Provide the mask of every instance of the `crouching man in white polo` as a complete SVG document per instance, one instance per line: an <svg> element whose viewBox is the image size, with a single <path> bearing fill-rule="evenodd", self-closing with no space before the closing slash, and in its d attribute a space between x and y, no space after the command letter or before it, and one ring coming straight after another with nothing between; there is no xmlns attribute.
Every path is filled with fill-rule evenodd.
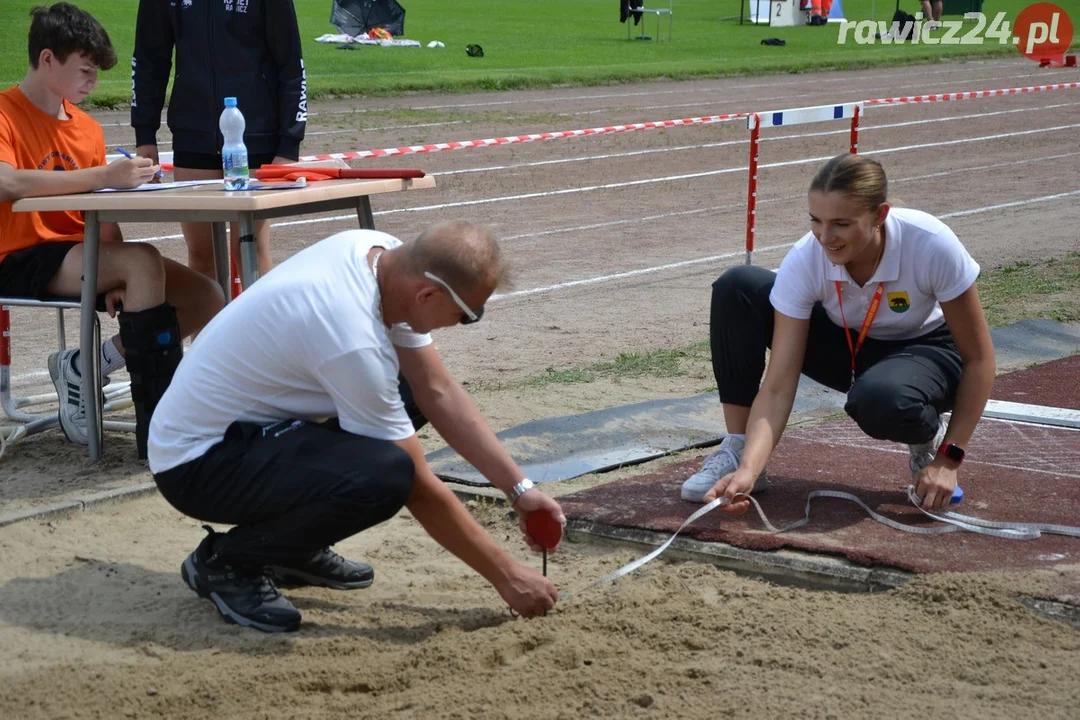
<svg viewBox="0 0 1080 720"><path fill-rule="evenodd" d="M405 506L432 537L488 580L513 609L526 618L544 614L557 603L557 590L543 575L514 561L484 531L430 469L414 431L428 420L456 451L509 496L523 523L529 513L543 509L565 523L559 504L533 487L503 448L466 392L446 369L428 333L434 329L479 321L488 298L508 274L497 244L485 229L460 220L434 225L407 246L385 233L363 230L341 232L295 255L246 291L208 324L181 364L152 419L149 444L150 466L163 497L181 512L203 521L235 525L227 534L209 534L181 565L182 577L199 596L211 599L225 620L265 631L294 631L301 623L301 613L278 591L278 585L316 585L346 590L370 586L375 575L369 566L340 557L329 546L390 518Z"/></svg>

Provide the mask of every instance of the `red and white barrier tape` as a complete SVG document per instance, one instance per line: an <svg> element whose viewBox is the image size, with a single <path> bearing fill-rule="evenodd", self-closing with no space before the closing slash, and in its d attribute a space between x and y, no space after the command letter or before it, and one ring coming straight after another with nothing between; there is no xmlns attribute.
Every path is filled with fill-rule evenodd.
<svg viewBox="0 0 1080 720"><path fill-rule="evenodd" d="M880 105L939 102L997 97L1067 89L1080 89L1080 83L1074 82L1047 85L991 90L986 90L890 98L886 98L864 101L869 105Z"/></svg>
<svg viewBox="0 0 1080 720"><path fill-rule="evenodd" d="M611 134L661 128L709 124L728 121L747 117L749 113L734 113L722 115L708 116L581 129L485 139L439 143L372 150L321 154L301 157L300 161L312 161L337 159L348 160L416 154L524 143L539 141Z"/></svg>
<svg viewBox="0 0 1080 720"><path fill-rule="evenodd" d="M710 124L749 117L755 113L741 112L728 114L639 123L573 130L474 140L427 144L392 148L301 156L300 161L339 160L355 160L517 144L539 141L611 134L674 127ZM1025 87L877 99L864 101L868 105L891 105L938 102L996 97L1059 90L1080 88L1079 82Z"/></svg>

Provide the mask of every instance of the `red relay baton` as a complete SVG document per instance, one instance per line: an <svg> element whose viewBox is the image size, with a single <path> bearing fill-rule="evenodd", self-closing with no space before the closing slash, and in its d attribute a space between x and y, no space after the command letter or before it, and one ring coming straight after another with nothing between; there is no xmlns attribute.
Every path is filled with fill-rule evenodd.
<svg viewBox="0 0 1080 720"><path fill-rule="evenodd" d="M370 168L306 167L265 164L251 174L258 180L296 180L303 177L310 181L333 179L406 179L423 177L427 174L423 170L407 168L378 169Z"/></svg>

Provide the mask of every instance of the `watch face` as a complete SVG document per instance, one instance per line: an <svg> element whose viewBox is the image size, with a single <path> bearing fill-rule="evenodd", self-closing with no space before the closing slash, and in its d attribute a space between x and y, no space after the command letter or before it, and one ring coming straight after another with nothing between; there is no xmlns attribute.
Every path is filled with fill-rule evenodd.
<svg viewBox="0 0 1080 720"><path fill-rule="evenodd" d="M949 458L959 462L963 460L965 456L965 451L958 446L950 443L946 448L945 453Z"/></svg>

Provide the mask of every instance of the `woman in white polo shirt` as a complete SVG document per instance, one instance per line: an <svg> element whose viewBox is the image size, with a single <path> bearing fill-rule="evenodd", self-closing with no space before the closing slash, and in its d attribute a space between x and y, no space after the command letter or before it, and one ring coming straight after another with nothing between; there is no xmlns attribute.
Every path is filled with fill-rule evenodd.
<svg viewBox="0 0 1080 720"><path fill-rule="evenodd" d="M751 265L728 269L713 285L710 326L713 366L729 435L682 488L683 499L704 503L726 494L728 512L743 513L750 503L734 495L762 489L766 463L790 416L800 373L847 395L845 410L870 437L910 445L909 467L924 508L942 508L950 502L964 452L989 398L995 373L994 351L975 283L980 268L947 225L925 212L889 207L885 172L877 161L851 154L834 157L815 174L808 195L811 231L790 249L777 273ZM947 429L940 415L951 410L953 415ZM763 383L767 347L772 349Z"/></svg>

